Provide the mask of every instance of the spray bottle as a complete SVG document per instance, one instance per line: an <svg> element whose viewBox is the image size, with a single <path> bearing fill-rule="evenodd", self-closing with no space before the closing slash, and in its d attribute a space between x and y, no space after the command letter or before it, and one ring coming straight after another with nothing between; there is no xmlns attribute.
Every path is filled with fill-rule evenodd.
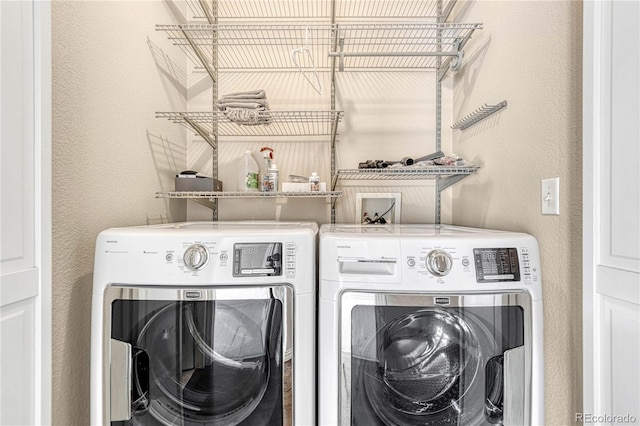
<svg viewBox="0 0 640 426"><path fill-rule="evenodd" d="M264 162L264 172L261 179L262 185L261 187L263 192L274 192L278 191L278 179L279 175L276 164L273 160L273 149L269 147L263 147L260 151L262 154Z"/></svg>

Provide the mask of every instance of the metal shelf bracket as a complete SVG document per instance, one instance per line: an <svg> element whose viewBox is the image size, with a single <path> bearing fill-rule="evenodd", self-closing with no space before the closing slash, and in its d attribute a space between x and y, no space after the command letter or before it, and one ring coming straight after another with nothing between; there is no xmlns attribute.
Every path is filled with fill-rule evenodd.
<svg viewBox="0 0 640 426"><path fill-rule="evenodd" d="M457 53L457 55L452 57L449 66L450 64L450 69L453 71L457 71L461 69L462 65L462 60L464 55L464 51L461 50L461 47L462 39L457 39L454 44L454 49Z"/></svg>
<svg viewBox="0 0 640 426"><path fill-rule="evenodd" d="M181 29L181 31L188 43L191 47L199 60L205 68L214 83L216 83L217 78L215 70L211 66L205 55L201 50L198 45L193 39L187 31Z"/></svg>
<svg viewBox="0 0 640 426"><path fill-rule="evenodd" d="M183 114L183 119L205 140L214 149L218 148L216 142L210 135L207 130L186 115Z"/></svg>
<svg viewBox="0 0 640 426"><path fill-rule="evenodd" d="M441 192L458 182L470 175L453 175L448 177L440 178L439 181L438 190Z"/></svg>

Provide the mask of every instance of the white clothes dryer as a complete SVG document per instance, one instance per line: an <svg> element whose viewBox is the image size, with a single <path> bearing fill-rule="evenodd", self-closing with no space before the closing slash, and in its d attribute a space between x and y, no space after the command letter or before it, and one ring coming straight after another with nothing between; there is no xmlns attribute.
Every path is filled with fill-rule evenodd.
<svg viewBox="0 0 640 426"><path fill-rule="evenodd" d="M244 222L226 223L193 222L163 225L108 229L97 237L92 305L91 420L92 425L173 425L192 426L215 425L309 425L315 423L315 339L316 239L318 227L315 223Z"/></svg>
<svg viewBox="0 0 640 426"><path fill-rule="evenodd" d="M439 225L323 225L320 230L319 337L319 425L326 425L533 425L543 424L543 330L541 278L538 243L528 234Z"/></svg>

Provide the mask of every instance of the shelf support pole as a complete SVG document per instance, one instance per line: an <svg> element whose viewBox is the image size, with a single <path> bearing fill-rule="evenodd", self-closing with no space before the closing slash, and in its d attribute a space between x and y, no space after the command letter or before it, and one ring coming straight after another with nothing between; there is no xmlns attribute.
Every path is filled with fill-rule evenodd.
<svg viewBox="0 0 640 426"><path fill-rule="evenodd" d="M212 110L215 110L216 106L215 103L219 96L218 89L218 32L214 31L212 35L213 41L211 48L211 55L214 66L212 80ZM211 129L214 140L212 156L212 175L214 179L218 179L219 163L219 159L217 147L217 143L219 139L219 126L214 114L212 116ZM210 0L212 8L211 8L213 16L209 19L211 24L218 24L219 4L219 0ZM219 207L219 200L216 198L209 200L213 205L212 221L218 221ZM206 140L211 144L207 138Z"/></svg>
<svg viewBox="0 0 640 426"><path fill-rule="evenodd" d="M340 121L340 116L338 112L334 120L332 131L332 138L330 152L331 191L335 191L338 178L336 168L336 143L338 122ZM336 83L336 56L331 59L331 90L330 105L331 111L336 111L336 95L335 91ZM339 31L336 22L336 0L332 0L331 5L331 18L333 49L335 51L338 45L338 37ZM337 198L333 198L331 201L330 210L330 224L336 224L336 206Z"/></svg>
<svg viewBox="0 0 640 426"><path fill-rule="evenodd" d="M436 129L436 151L441 151L442 125L442 84L440 79L436 77L436 121L435 125ZM441 223L441 196L440 179L436 179L435 184L435 204L434 221L437 225ZM442 54L442 30L438 29L436 33L437 41L436 43L437 47L436 54ZM442 6L442 0L437 0L436 4L437 8L438 24L441 24L443 21L442 17L443 13ZM436 58L436 68L439 70L442 65L442 57L438 55ZM446 61L450 63L452 61Z"/></svg>

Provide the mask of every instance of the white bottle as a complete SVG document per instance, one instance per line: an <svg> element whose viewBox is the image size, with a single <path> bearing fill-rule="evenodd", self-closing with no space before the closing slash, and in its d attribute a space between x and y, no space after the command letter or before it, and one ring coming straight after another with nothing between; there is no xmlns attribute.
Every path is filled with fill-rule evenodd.
<svg viewBox="0 0 640 426"><path fill-rule="evenodd" d="M258 185L259 167L252 155L250 150L245 150L242 156L239 160L238 177L237 187L238 191L258 191Z"/></svg>
<svg viewBox="0 0 640 426"><path fill-rule="evenodd" d="M268 179L268 189L262 189L266 192L277 192L279 184L279 172L277 166L275 162L271 162L271 164L268 169L267 173Z"/></svg>
<svg viewBox="0 0 640 426"><path fill-rule="evenodd" d="M320 191L320 179L317 173L316 172L312 172L312 174L309 178L309 190L313 192Z"/></svg>

